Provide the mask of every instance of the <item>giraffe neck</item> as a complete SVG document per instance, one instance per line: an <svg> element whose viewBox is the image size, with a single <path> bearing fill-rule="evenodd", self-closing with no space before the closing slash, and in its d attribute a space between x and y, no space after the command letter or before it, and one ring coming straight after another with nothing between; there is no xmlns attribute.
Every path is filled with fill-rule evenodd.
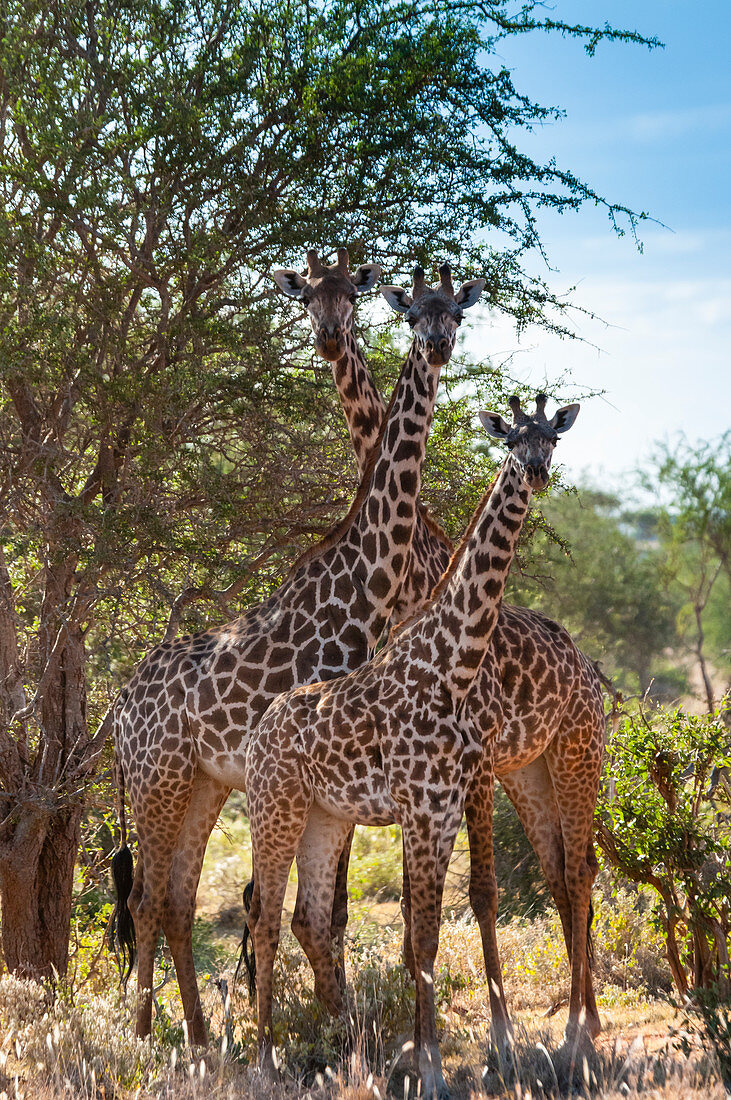
<svg viewBox="0 0 731 1100"><path fill-rule="evenodd" d="M332 365L333 376L339 395L361 478L375 446L386 409L380 393L373 380L361 349L352 332L347 331L345 354ZM452 546L446 535L433 524L429 524L424 518L423 507L419 505L404 583L392 610L393 621L397 622L409 618L421 608L449 564Z"/></svg>
<svg viewBox="0 0 731 1100"><path fill-rule="evenodd" d="M508 454L490 494L482 501L472 525L437 598L422 620L427 632L443 638L444 644L437 643L437 669L453 699L458 703L465 696L472 684L490 644L497 621L507 577L532 494L525 481L523 470L514 458Z"/></svg>
<svg viewBox="0 0 731 1100"><path fill-rule="evenodd" d="M376 630L374 641L378 638L396 602L407 574L421 486L421 470L439 382L440 368L429 366L413 342L394 392L381 433L380 447L371 459L372 467L366 493L351 529L351 545L356 542L358 555L354 567L355 583L362 583L368 602L375 612Z"/></svg>
<svg viewBox="0 0 731 1100"><path fill-rule="evenodd" d="M331 364L333 376L343 409L360 476L362 476L378 437L386 406L370 374L365 359L352 331L347 331L345 338L345 351L342 357Z"/></svg>

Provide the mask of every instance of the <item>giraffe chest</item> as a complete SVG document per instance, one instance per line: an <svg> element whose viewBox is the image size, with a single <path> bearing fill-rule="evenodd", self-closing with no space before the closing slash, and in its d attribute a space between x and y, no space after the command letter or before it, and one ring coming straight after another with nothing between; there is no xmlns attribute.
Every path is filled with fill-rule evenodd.
<svg viewBox="0 0 731 1100"><path fill-rule="evenodd" d="M346 700L332 700L331 705L321 706L317 720L303 725L301 750L304 765L316 802L333 815L362 825L380 825L402 821L405 814L417 803L425 803L435 811L458 790L465 789L482 747L456 718L435 721L428 696L417 699L402 696L388 708L382 698L371 699L366 690Z"/></svg>

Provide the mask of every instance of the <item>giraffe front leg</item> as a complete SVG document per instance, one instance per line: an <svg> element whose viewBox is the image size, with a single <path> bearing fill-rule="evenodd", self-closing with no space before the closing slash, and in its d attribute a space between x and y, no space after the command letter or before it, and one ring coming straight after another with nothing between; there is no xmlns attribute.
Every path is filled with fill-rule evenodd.
<svg viewBox="0 0 731 1100"><path fill-rule="evenodd" d="M335 974L341 993L345 994L345 970L344 947L345 932L348 918L348 903L347 880L350 854L354 833L354 827L350 827L345 843L338 862L331 918L331 930L332 952L335 963Z"/></svg>
<svg viewBox="0 0 731 1100"><path fill-rule="evenodd" d="M189 1040L192 1045L208 1046L208 1034L203 1015L192 949L192 934L197 890L207 843L218 816L230 792L230 788L211 778L199 769L195 778L191 798L173 855L163 919L163 930L172 953L181 994Z"/></svg>
<svg viewBox="0 0 731 1100"><path fill-rule="evenodd" d="M493 826L494 778L488 753L484 753L479 768L468 789L465 807L470 853L470 876L469 893L470 903L479 925L482 941L491 1012L491 1032L493 1040L501 1056L509 1050L513 1042L513 1032L505 999L496 931L498 897L494 863Z"/></svg>
<svg viewBox="0 0 731 1100"><path fill-rule="evenodd" d="M412 914L410 885L406 855L405 846L402 846L402 886L401 909L404 926L403 931L403 944L402 948L404 963L412 979L416 982L417 974L412 942ZM414 1054L414 1058L418 1059L418 1052L421 1042L420 1002L417 994L415 1001Z"/></svg>
<svg viewBox="0 0 731 1100"><path fill-rule="evenodd" d="M416 977L416 1006L415 1050L422 1086L422 1095L429 1100L449 1100L449 1091L443 1077L440 1052L437 1039L434 985L434 963L438 947L441 897L448 861L455 839L460 815L450 815L446 821L432 820L425 832L424 823L426 815L421 814L419 824L403 823L404 853L411 893L411 939Z"/></svg>

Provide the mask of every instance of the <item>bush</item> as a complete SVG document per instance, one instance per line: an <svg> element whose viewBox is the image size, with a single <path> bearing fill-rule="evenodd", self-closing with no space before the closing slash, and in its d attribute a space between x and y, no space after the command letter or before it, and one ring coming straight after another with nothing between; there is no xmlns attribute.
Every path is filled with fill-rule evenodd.
<svg viewBox="0 0 731 1100"><path fill-rule="evenodd" d="M643 712L625 719L608 747L605 785L600 797L597 820L597 838L608 862L630 880L651 886L654 897L652 911L657 927L663 931L668 961L677 990L683 997L692 986L707 989L719 982L728 995L730 977L728 955L731 926L731 839L729 835L729 790L725 774L731 763L730 735L719 716L694 716L681 711L657 711L648 719Z"/></svg>

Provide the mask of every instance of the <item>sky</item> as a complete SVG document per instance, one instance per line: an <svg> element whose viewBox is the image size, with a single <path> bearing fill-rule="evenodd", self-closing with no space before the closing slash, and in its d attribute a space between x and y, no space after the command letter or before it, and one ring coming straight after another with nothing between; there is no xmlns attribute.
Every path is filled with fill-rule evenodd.
<svg viewBox="0 0 731 1100"><path fill-rule="evenodd" d="M542 104L564 107L567 117L529 136L527 152L571 170L605 197L650 215L663 224L641 224L642 253L629 235L617 239L604 212L588 205L577 213L544 216L539 224L553 270L535 265L556 293L575 286L572 301L604 319L600 322L577 316L573 328L584 340L561 340L533 328L518 341L512 322L493 310L479 318L464 340L467 351L499 360L511 354L510 374L537 387L569 370L577 386L606 393L585 403L574 428L562 444L560 458L572 478L588 480L615 492L621 476L646 462L656 441L674 442L682 430L691 441L715 438L731 426L731 67L727 56L731 37L731 2L712 0L698 6L679 0L556 0L545 8L554 19L637 30L666 44L663 50L605 42L590 59L579 41L535 33L501 43L501 55L518 89Z"/></svg>

